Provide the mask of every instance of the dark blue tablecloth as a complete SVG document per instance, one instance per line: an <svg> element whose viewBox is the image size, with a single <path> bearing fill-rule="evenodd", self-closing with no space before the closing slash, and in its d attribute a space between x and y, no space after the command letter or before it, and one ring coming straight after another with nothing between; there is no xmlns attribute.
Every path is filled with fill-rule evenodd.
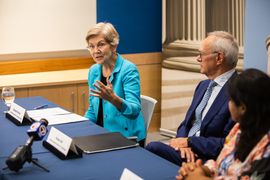
<svg viewBox="0 0 270 180"><path fill-rule="evenodd" d="M0 123L1 121L0 130L0 142L1 146L0 151L0 157L7 157L20 145L24 145L29 137L27 131L30 125L24 126L17 126L12 122L5 117L4 110L8 107L2 102L0 102ZM70 137L90 135L95 134L108 133L109 131L101 127L100 127L89 121L85 121L81 122L56 125L53 126ZM42 104L48 104L48 108L59 107L59 106L49 101L42 97L31 97L26 99L24 98L19 98L15 100L15 103L19 105L27 110L32 110L33 108ZM33 154L37 153L48 152L48 150L42 146L42 141L34 141L32 146ZM50 131L51 125L46 128ZM49 133L43 138L46 140Z"/></svg>
<svg viewBox="0 0 270 180"><path fill-rule="evenodd" d="M26 132L29 126L17 126L7 119L5 117L3 111L7 108L3 102L0 102L0 145L0 179L76 179L80 180L85 179L120 179L123 170L126 168L130 170L139 176L144 179L175 179L179 167L151 153L140 147L90 154L83 154L82 158L62 160L57 157L42 146L42 141L34 141L32 146L33 158L38 158L38 163L50 170L50 172L47 172L34 164L26 162L21 170L17 173L8 169L4 170L2 168L6 167L5 161L8 157L19 145L23 145L29 137ZM57 125L53 126L55 127L70 137L104 133L108 133L109 131L88 121ZM19 98L14 101L27 110L32 110L33 108L42 104L48 104L48 107L59 107L59 106L41 97L32 97L28 98ZM47 130L50 130L50 125ZM47 137L44 138L46 141Z"/></svg>

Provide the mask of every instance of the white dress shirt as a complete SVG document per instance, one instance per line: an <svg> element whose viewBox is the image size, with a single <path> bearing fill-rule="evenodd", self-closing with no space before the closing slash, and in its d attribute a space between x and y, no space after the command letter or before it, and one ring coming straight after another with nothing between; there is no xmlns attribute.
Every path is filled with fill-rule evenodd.
<svg viewBox="0 0 270 180"><path fill-rule="evenodd" d="M214 79L214 80L217 84L213 89L212 93L202 113L202 122L204 118L214 101L221 89L228 80L233 74L235 71L235 69L231 69L231 70L226 72L219 76ZM196 116L194 116L194 120L192 120L192 127L196 122ZM199 131L193 136L200 136L200 131Z"/></svg>

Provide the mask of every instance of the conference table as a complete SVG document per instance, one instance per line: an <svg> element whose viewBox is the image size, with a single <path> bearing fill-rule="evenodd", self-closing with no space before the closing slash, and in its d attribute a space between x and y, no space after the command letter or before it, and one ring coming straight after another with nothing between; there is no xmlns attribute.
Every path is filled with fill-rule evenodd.
<svg viewBox="0 0 270 180"><path fill-rule="evenodd" d="M143 179L175 179L175 175L177 175L180 167L140 147L135 147L118 150L88 154L83 154L82 158L78 158L61 160L42 145L42 142L47 139L48 133L42 141L34 141L32 146L32 158L37 158L39 164L50 170L50 173L32 163L26 162L18 172L3 168L7 166L5 162L15 149L20 145L24 145L28 138L27 130L30 126L18 126L5 117L4 111L8 108L7 107L2 100L0 103L0 173L0 179L10 180L17 179L23 180L24 179L68 179L75 179L79 180L90 179L120 179L123 171L126 168ZM68 136L73 137L107 133L109 133L109 131L89 121L82 121L78 122L64 124L54 125L53 126ZM58 105L42 97L38 96L38 97L17 98L14 102L20 106L27 110L33 110L33 108L43 104L48 104L48 108L59 107ZM47 128L49 132L52 126L48 126Z"/></svg>

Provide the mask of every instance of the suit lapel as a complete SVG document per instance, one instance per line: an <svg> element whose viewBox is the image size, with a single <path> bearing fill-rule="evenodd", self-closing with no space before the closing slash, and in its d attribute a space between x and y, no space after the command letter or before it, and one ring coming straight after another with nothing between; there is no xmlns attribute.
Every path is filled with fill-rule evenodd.
<svg viewBox="0 0 270 180"><path fill-rule="evenodd" d="M226 83L222 88L214 101L204 118L202 122L201 129L201 134L203 134L204 128L207 124L211 122L214 116L218 113L220 109L224 104L225 103L227 102L228 98L226 87L227 87L227 81Z"/></svg>
<svg viewBox="0 0 270 180"><path fill-rule="evenodd" d="M230 79L224 84L224 85L217 96L207 113L204 118L201 125L201 134L203 134L204 128L207 124L211 122L213 118L218 112L222 106L226 103L228 99L227 88L228 83ZM238 74L237 73L237 72L235 72L230 78Z"/></svg>
<svg viewBox="0 0 270 180"><path fill-rule="evenodd" d="M190 111L189 109L186 119L189 121L186 121L186 126L190 123L193 118L193 116L195 113L195 111L197 107L201 101L210 82L210 80L205 80L205 81L201 83L200 88L199 86L194 95L194 98L191 106L190 107Z"/></svg>

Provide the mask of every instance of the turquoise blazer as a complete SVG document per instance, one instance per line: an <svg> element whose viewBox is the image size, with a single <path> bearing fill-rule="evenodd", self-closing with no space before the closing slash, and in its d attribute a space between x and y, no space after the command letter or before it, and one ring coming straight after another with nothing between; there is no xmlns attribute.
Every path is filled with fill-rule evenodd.
<svg viewBox="0 0 270 180"><path fill-rule="evenodd" d="M109 79L113 86L114 93L119 96L122 100L122 107L120 112L116 107L106 100L102 100L103 106L103 120L104 128L112 132L119 132L126 137L138 136L138 142L146 137L144 121L141 113L140 96L140 79L138 70L136 66L132 63L126 60L118 54L118 55L114 69ZM97 122L98 111L100 102L98 97L90 96L89 94L89 99L90 105L85 115L86 118L95 123ZM91 66L88 76L89 91L91 88L97 90L93 85L97 80L101 80L102 65L95 64Z"/></svg>

